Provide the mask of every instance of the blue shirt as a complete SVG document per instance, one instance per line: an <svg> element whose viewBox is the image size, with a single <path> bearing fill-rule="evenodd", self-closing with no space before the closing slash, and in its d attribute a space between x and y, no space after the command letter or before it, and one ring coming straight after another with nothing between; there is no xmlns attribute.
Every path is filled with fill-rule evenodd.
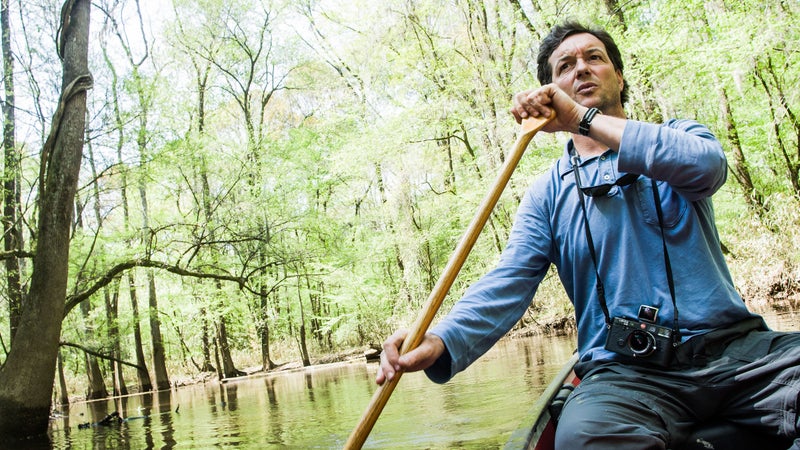
<svg viewBox="0 0 800 450"><path fill-rule="evenodd" d="M604 197L584 197L600 275L604 286L610 315L636 319L640 304L660 308L657 324L672 329L674 311L666 274L662 239L650 179L656 180L662 205L665 235L673 273L682 340L752 317L735 288L722 252L715 223L711 197L726 181L727 163L720 143L705 126L690 120L671 120L661 125L627 121L619 152L609 150L600 156L582 160L579 169L583 187L611 183L626 173L642 174L634 184L622 187L615 186ZM508 242L497 266L469 288L452 309L431 331L444 341L447 351L426 373L435 382L444 382L476 360L510 330L526 311L551 264L557 268L560 279L575 309L580 360L618 359L616 354L604 349L607 332L604 315L597 296L595 267L589 253L582 210L569 156L570 141L564 154L550 170L531 185L522 199Z"/></svg>

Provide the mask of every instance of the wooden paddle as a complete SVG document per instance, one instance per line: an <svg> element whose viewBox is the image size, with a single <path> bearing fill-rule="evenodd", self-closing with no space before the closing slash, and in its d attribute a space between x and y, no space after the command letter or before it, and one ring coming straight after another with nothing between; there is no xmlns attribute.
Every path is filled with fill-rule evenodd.
<svg viewBox="0 0 800 450"><path fill-rule="evenodd" d="M436 314L482 230L533 136L547 124L555 116L553 112L550 118L529 118L522 122L520 135L505 162L494 184L479 207L476 214L448 262L442 274L433 289L420 315L404 341L400 351L401 355L416 348L421 342ZM402 375L402 371L398 371L391 380L386 380L375 392L366 410L345 444L344 449L361 449L368 436Z"/></svg>

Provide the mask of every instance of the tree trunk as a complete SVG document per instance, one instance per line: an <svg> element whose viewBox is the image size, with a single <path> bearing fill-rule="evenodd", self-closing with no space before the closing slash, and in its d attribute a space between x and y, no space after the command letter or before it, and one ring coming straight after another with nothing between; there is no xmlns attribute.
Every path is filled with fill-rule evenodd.
<svg viewBox="0 0 800 450"><path fill-rule="evenodd" d="M153 363L156 381L157 390L165 390L171 387L166 367L166 357L160 327L160 323L156 289L154 276L151 270L147 274L148 279L149 293L150 326L153 351Z"/></svg>
<svg viewBox="0 0 800 450"><path fill-rule="evenodd" d="M271 360L270 349L270 334L268 308L268 295L262 286L260 294L260 313L257 319L259 322L259 332L261 347L262 370L265 371L271 370L276 367L275 363Z"/></svg>
<svg viewBox="0 0 800 450"><path fill-rule="evenodd" d="M88 380L88 384L86 398L91 400L98 399L102 399L108 397L108 392L105 385L102 372L97 358L89 354L85 354L85 363Z"/></svg>
<svg viewBox="0 0 800 450"><path fill-rule="evenodd" d="M205 106L206 94L211 66L211 62L207 60L203 63L199 63L193 54L191 54L192 60L195 64L198 96L197 109L197 132L199 136L204 136L205 132ZM210 187L208 177L208 165L205 156L201 156L201 169L200 173L201 179L203 196L202 200L204 213L206 217L206 221L211 222L213 215L211 203ZM203 371L213 372L218 370L210 361L209 326L209 319L206 309L202 307L201 312L202 319ZM217 367L219 367L219 361L217 361Z"/></svg>
<svg viewBox="0 0 800 450"><path fill-rule="evenodd" d="M736 122L730 107L727 94L724 87L719 87L719 93L721 114L725 120L725 125L727 136L733 155L733 163L730 169L734 175L742 189L746 202L756 213L760 215L764 213L764 208L763 197L758 190L754 186L747 161L741 145ZM717 85L722 86L718 81Z"/></svg>
<svg viewBox="0 0 800 450"><path fill-rule="evenodd" d="M208 316L205 308L201 308L200 312L202 324L202 337L201 335L202 345L203 361L201 370L204 372L215 372L216 370L210 359L210 349L209 326Z"/></svg>
<svg viewBox="0 0 800 450"><path fill-rule="evenodd" d="M118 309L119 301L119 277L115 277L111 284L103 289L103 295L106 314L106 335L111 346L110 353L112 357L109 366L111 370L113 396L127 395L127 388L125 384L121 365L117 360L121 360L121 350L119 334ZM101 209L102 201L99 183L92 183L93 210L98 230L103 226L104 219ZM92 144L87 132L87 141L86 150L92 179L97 180L99 176L95 162L95 157ZM84 315L84 320L88 320L89 301L87 300L81 303L81 309ZM79 214L77 223L77 227L84 228ZM91 398L103 398L108 396L103 384L104 395L100 397L88 397ZM96 360L96 358L86 355L90 358ZM99 374L99 367L95 372ZM78 208L79 212L83 208Z"/></svg>
<svg viewBox="0 0 800 450"><path fill-rule="evenodd" d="M321 322L320 317L323 317L321 309L322 299L322 290L321 285L312 286L311 278L304 267L305 272L304 276L309 294L309 300L311 308L310 329L311 336L316 340L318 345L322 348L324 348L324 343L323 334L321 328Z"/></svg>
<svg viewBox="0 0 800 450"><path fill-rule="evenodd" d="M51 132L43 147L40 174L38 233L29 293L22 308L13 346L0 373L0 439L9 440L47 432L67 285L70 234L74 203L82 154L86 121L86 90L91 87L91 76L88 69L88 47L90 4L89 0L68 0L64 7L62 28L58 48L63 66L61 99L53 119Z"/></svg>
<svg viewBox="0 0 800 450"><path fill-rule="evenodd" d="M276 367L274 363L271 359L270 350L270 334L269 325L265 318L262 315L261 321L262 321L259 327L259 331L261 346L261 350L262 370L265 371L271 370Z"/></svg>
<svg viewBox="0 0 800 450"><path fill-rule="evenodd" d="M217 376L220 381L225 378L220 360L219 352L220 354L219 343L216 335L213 340L214 348L214 355L215 359Z"/></svg>
<svg viewBox="0 0 800 450"><path fill-rule="evenodd" d="M302 313L301 315L301 324L299 328L299 343L301 354L303 366L306 367L311 365L310 360L309 353L307 348L306 335L306 329L304 320L302 318Z"/></svg>
<svg viewBox="0 0 800 450"><path fill-rule="evenodd" d="M150 101L146 83L140 72L140 67L149 56L149 50L146 39L144 57L138 61L134 60L132 51L115 21L112 28L117 35L132 68L133 85L139 102L137 138L136 139L140 162L143 166L147 158L148 124ZM150 330L153 350L153 365L157 390L170 389L170 383L166 367L166 358L161 331L155 279L152 270L147 270ZM141 203L142 223L142 241L146 243L150 237L149 216L149 208L147 198L147 187L144 174L139 174L138 185ZM136 8L140 7L137 1Z"/></svg>
<svg viewBox="0 0 800 450"><path fill-rule="evenodd" d="M147 367L146 359L144 353L140 324L139 322L140 318L138 304L138 298L133 274L129 272L128 277L129 289L132 311L133 330L136 360L137 365L143 368L137 370L137 375L140 392L144 392L151 391L153 387Z"/></svg>
<svg viewBox="0 0 800 450"><path fill-rule="evenodd" d="M783 161L787 172L786 177L790 181L794 195L800 195L800 147L800 122L790 107L790 103L787 99L781 79L776 72L771 58L769 55L761 65L754 72L768 97L772 122L771 126L776 140L775 151ZM781 128L781 123L783 114L795 133L795 152L789 150L790 144L786 143Z"/></svg>
<svg viewBox="0 0 800 450"><path fill-rule="evenodd" d="M59 405L69 405L69 399L68 390L64 373L63 364L63 360L60 350L57 356L57 365L59 388Z"/></svg>
<svg viewBox="0 0 800 450"><path fill-rule="evenodd" d="M303 299L300 290L299 281L298 283L298 300L300 312L300 319L299 334L298 339L301 355L303 366L310 366L310 360L309 353L307 347L306 336L305 313L304 315Z"/></svg>
<svg viewBox="0 0 800 450"><path fill-rule="evenodd" d="M85 353L85 365L88 382L86 398L91 400L104 398L108 397L108 392L105 385L99 363L96 357ZM88 299L80 303L80 308L84 321L83 334L86 342L91 342L94 338L94 327L89 323L91 306Z"/></svg>
<svg viewBox="0 0 800 450"><path fill-rule="evenodd" d="M117 359L122 360L122 355L119 331L118 309L119 303L119 279L116 279L111 288L104 290L108 328L108 338L112 346L112 356ZM114 396L123 396L128 394L127 387L124 378L124 373L122 369L122 364L118 361L112 360L110 363L112 374L112 383Z"/></svg>
<svg viewBox="0 0 800 450"><path fill-rule="evenodd" d="M246 374L236 368L233 361L227 337L227 332L224 318L221 317L218 322L217 339L220 354L222 361L223 374L224 378L230 378L244 375Z"/></svg>
<svg viewBox="0 0 800 450"><path fill-rule="evenodd" d="M4 251L10 252L22 249L22 234L17 222L17 213L20 203L19 184L18 180L20 175L20 157L15 144L15 114L14 65L14 56L11 49L11 40L9 0L2 0L2 11L0 11L0 27L2 34L2 49L3 53L5 98L2 104L2 111L4 116L3 133L4 166L3 181L3 231ZM22 293L20 277L20 266L18 257L10 256L5 261L6 277L11 343L19 324L22 305Z"/></svg>
<svg viewBox="0 0 800 450"><path fill-rule="evenodd" d="M276 295L274 291L269 293L265 285L268 277L264 276L259 283L259 296L258 294L259 308L256 320L260 342L261 352L262 370L266 371L274 369L277 365L271 360L270 345L270 326L269 322L270 318L269 310L270 306L270 295ZM259 251L258 254L259 263L262 267L266 267L266 257L263 251Z"/></svg>

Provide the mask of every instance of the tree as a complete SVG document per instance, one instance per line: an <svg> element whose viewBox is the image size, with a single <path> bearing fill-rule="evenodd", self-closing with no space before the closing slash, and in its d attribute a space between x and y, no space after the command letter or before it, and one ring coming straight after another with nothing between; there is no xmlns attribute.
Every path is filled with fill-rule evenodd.
<svg viewBox="0 0 800 450"><path fill-rule="evenodd" d="M20 167L20 157L15 138L16 129L15 111L16 107L14 80L14 55L11 49L10 0L2 0L0 8L0 32L2 36L3 70L3 82L5 90L5 96L2 102L4 170L3 177L3 215L2 219L4 250L8 255L5 259L6 280L9 311L10 334L12 341L20 320L22 304L22 295L20 261L16 253L23 249L23 241L20 223L20 191L19 187Z"/></svg>
<svg viewBox="0 0 800 450"><path fill-rule="evenodd" d="M152 106L153 86L153 80L149 80L142 72L142 66L150 57L151 48L143 29L141 34L143 53L138 59L134 54L134 50L126 34L122 31L119 23L113 15L115 11L111 8L103 8L110 30L116 38L126 57L126 61L131 69L131 83L135 101L138 108L136 115L138 122L135 132L137 149L139 154L140 166L145 166L150 156L149 116ZM166 357L159 315L158 297L155 276L152 270L146 270L148 305L148 314L153 352L153 364L156 388L160 390L171 388L166 365ZM137 183L140 200L142 219L142 242L146 245L151 238L150 211L145 174L141 172ZM137 0L135 4L137 18L143 28L140 6Z"/></svg>
<svg viewBox="0 0 800 450"><path fill-rule="evenodd" d="M174 17L160 34L152 21L163 17L135 8L140 1L99 0L91 38L105 43L87 56L96 83L88 107L84 164L74 205L78 211L69 240L69 267L61 341L97 359L114 361L114 374L101 364L103 382L123 387L121 365L146 390L152 390L150 341L155 343L165 367L238 373L236 364L261 365L267 371L288 357L313 364L316 355L381 341L387 330L407 322L427 294L515 136L517 126L506 112L512 92L536 86L534 54L542 35L567 16L610 28L623 52L631 100L626 106L631 118L657 122L671 117L694 118L709 126L726 148L732 176L714 200L722 236L742 263L731 268L743 280L752 261L780 261L782 274L795 272L797 243L798 127L798 47L798 2L697 0L689 2L596 0L565 2L561 0L409 0L401 3L360 0L172 0ZM58 25L52 0L11 0L11 48L4 47L4 61L14 61L17 78L4 82L4 247L0 291L3 301L15 298L14 258L19 263L19 298L42 297L42 281L31 291L33 254L65 248L44 245L42 233L54 230L37 216L55 212L44 204L59 183L43 177L45 189L40 189L38 152L61 88L54 53L45 51ZM451 292L450 302L499 256L524 187L564 152L562 139L541 135L525 157ZM570 313L555 275L530 312L536 318ZM0 364L11 348L8 330L19 327L22 312L13 301L0 311ZM86 385L81 353L64 351L66 377L74 394ZM797 284L785 277L762 289L786 292ZM45 158L45 173L67 160ZM0 391L13 391L7 370Z"/></svg>
<svg viewBox="0 0 800 450"><path fill-rule="evenodd" d="M113 145L119 170L119 185L123 227L127 244L133 246L135 241L128 231L133 227L130 215L129 192L129 171L123 155L123 148L125 144L125 122L121 108L122 101L119 86L121 82L114 65L108 52L107 46L103 46L102 51L104 61L110 73L109 85L112 116L110 120L113 133L116 138ZM134 272L130 270L125 277L127 282L129 299L132 313L130 320L132 325L134 352L136 358L138 387L140 392L152 391L152 384L144 352L140 321L139 304ZM109 319L114 320L113 313L115 309L112 305L107 309L113 316ZM100 206L98 197L96 209ZM119 290L119 283L115 284Z"/></svg>
<svg viewBox="0 0 800 450"><path fill-rule="evenodd" d="M191 122L188 140L197 148L203 148L206 137L206 121L207 99L213 60L218 50L218 42L214 36L210 42L196 41L195 34L185 29L182 18L182 11L176 6L176 23L178 30L175 37L180 52L185 54L190 60L193 71L192 78L196 92L196 98L194 118ZM204 220L207 225L211 224L215 218L214 210L216 206L216 202L211 193L210 170L208 159L204 152L198 152L195 170L192 171L197 179L188 181L190 185L189 189L196 193L192 197L198 200L200 204L195 206L198 210L197 214ZM202 364L200 370L213 372L217 370L212 364L210 358L209 318L205 307L200 307L201 328ZM215 241L215 232L212 227L207 238L211 241ZM190 10L189 15L203 17ZM201 236L196 236L196 240L201 240ZM186 8L192 8L189 4ZM199 187L193 186L199 183Z"/></svg>
<svg viewBox="0 0 800 450"><path fill-rule="evenodd" d="M92 87L92 78L88 68L90 4L89 0L68 0L62 8L62 27L58 47L59 55L62 59L62 94L52 123L51 132L42 150L40 186L38 231L29 293L21 312L19 325L14 344L5 363L0 369L0 435L4 440L42 433L47 429L67 284L70 233L84 138L87 90Z"/></svg>

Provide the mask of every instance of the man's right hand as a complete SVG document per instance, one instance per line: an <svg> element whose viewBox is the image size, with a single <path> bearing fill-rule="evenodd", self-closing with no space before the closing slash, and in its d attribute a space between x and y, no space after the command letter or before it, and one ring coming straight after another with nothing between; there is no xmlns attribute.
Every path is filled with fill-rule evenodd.
<svg viewBox="0 0 800 450"><path fill-rule="evenodd" d="M401 329L396 332L384 342L380 360L380 365L376 378L376 383L382 385L385 381L393 379L398 372L412 372L427 369L445 352L445 346L440 337L430 333L426 333L418 347L401 356L400 349L408 333L408 329Z"/></svg>
<svg viewBox="0 0 800 450"><path fill-rule="evenodd" d="M514 95L512 99L512 107L510 111L518 123L527 118L550 117L554 110L557 116L541 130L552 133L562 131L573 133L577 133L580 120L588 108L580 105L555 84L549 84L539 88L523 91Z"/></svg>

